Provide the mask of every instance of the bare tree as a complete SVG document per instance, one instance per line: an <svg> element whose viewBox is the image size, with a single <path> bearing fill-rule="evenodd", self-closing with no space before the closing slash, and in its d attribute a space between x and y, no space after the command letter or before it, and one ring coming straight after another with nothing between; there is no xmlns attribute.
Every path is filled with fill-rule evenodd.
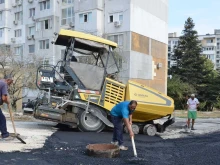
<svg viewBox="0 0 220 165"><path fill-rule="evenodd" d="M36 58L34 55L24 59L24 60L19 59L18 57L14 55L9 46L0 46L0 67L2 74L3 72L3 77L6 75L10 74L13 78L14 80L10 87L8 91L9 91L10 99L13 110L17 110L17 102L28 95L22 95L22 89L24 88L35 89L36 87L35 83L36 81L36 72L41 60Z"/></svg>

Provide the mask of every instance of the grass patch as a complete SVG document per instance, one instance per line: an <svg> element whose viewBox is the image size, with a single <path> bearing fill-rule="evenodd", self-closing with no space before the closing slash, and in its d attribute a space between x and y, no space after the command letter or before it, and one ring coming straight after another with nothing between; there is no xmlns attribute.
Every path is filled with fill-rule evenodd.
<svg viewBox="0 0 220 165"><path fill-rule="evenodd" d="M200 118L220 118L220 111L206 112L198 111L197 113L197 117ZM183 118L187 118L187 111L181 110L176 110L174 111L175 117Z"/></svg>

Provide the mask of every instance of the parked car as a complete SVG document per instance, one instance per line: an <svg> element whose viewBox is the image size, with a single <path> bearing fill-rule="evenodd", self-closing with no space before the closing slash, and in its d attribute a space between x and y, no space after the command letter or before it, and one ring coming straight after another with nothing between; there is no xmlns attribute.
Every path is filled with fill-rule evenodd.
<svg viewBox="0 0 220 165"><path fill-rule="evenodd" d="M31 113L32 114L33 113L34 105L36 101L37 100L31 100L33 101L28 100L28 102L26 102L22 103L23 112L24 114L27 113Z"/></svg>

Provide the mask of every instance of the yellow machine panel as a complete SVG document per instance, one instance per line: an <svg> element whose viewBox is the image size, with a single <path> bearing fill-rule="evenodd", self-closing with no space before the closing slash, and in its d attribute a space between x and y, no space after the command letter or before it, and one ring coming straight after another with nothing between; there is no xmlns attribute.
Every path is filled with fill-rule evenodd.
<svg viewBox="0 0 220 165"><path fill-rule="evenodd" d="M125 92L126 86L123 84L108 78L106 78L105 85L104 83L105 87L103 90L103 93L105 97L104 98L104 107L105 109L110 110L117 104L123 101L124 101L125 96Z"/></svg>
<svg viewBox="0 0 220 165"><path fill-rule="evenodd" d="M131 81L129 81L127 86L126 89L126 100L136 100L138 103L136 110L133 115L133 120L137 122L141 122L153 120L172 114L174 110L174 103L173 99L153 89L135 82Z"/></svg>

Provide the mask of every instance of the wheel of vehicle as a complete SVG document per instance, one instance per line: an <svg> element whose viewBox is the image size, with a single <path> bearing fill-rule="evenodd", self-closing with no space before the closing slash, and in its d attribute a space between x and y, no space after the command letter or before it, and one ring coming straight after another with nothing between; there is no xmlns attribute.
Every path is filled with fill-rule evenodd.
<svg viewBox="0 0 220 165"><path fill-rule="evenodd" d="M140 129L138 125L134 124L132 124L132 129L134 134L139 134ZM125 125L124 130L126 133L129 133L127 127Z"/></svg>
<svg viewBox="0 0 220 165"><path fill-rule="evenodd" d="M80 109L77 116L78 116L79 123L78 124L78 129L83 132L100 132L105 128L105 124L97 117L93 115L91 114L93 113L88 113L86 114L85 110L81 109ZM101 110L97 109L94 110L99 111L99 113L103 113L101 114L105 116L105 117L107 116L106 113Z"/></svg>
<svg viewBox="0 0 220 165"><path fill-rule="evenodd" d="M155 136L155 135L157 131L156 127L154 127L156 126L152 124L148 124L144 126L143 131L144 134L150 136Z"/></svg>

